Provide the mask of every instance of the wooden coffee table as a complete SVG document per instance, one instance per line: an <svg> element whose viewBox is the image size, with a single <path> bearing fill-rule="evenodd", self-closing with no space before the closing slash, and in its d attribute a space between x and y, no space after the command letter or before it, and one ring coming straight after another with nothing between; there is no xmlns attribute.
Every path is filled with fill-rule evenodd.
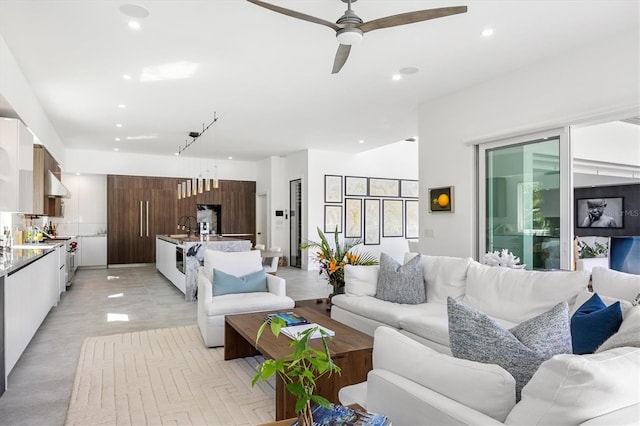
<svg viewBox="0 0 640 426"><path fill-rule="evenodd" d="M292 310L313 323L317 323L334 331L336 336L326 340L334 363L341 368L341 373L323 377L316 382L316 393L338 404L338 390L345 386L362 382L367 380L367 374L372 368L372 358L373 338L341 323L331 319L316 309L303 307ZM233 315L227 315L225 319L225 339L224 354L225 360L253 356L260 354L267 358L273 359L284 358L293 351L288 346L291 340L282 334L277 339L268 329L263 333L256 350L256 337L257 331L268 312ZM283 381L278 377L276 381L276 421L295 417L295 398L285 388ZM309 345L321 351L322 347L321 339L313 339Z"/></svg>

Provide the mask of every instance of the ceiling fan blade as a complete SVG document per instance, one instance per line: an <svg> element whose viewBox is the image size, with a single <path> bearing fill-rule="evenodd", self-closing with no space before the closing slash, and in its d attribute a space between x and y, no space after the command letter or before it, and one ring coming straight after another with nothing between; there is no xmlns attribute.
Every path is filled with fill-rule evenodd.
<svg viewBox="0 0 640 426"><path fill-rule="evenodd" d="M356 27L365 32L367 32L379 29L392 27L419 22L467 12L467 6L461 6L457 7L449 7L441 8L410 12L400 14L381 18L366 22Z"/></svg>
<svg viewBox="0 0 640 426"><path fill-rule="evenodd" d="M340 44L336 53L336 54L332 71L332 75L338 73L342 68L346 62L351 50L351 45Z"/></svg>
<svg viewBox="0 0 640 426"><path fill-rule="evenodd" d="M292 17L306 21L326 26L331 28L337 31L343 28L342 27L332 22L319 18L299 12L267 3L262 1L256 0L247 0L249 2L273 11L279 13Z"/></svg>

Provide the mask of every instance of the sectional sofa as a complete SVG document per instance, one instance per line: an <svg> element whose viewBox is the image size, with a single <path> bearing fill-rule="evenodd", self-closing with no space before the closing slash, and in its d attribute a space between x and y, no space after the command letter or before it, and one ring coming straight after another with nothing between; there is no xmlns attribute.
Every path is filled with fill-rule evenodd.
<svg viewBox="0 0 640 426"><path fill-rule="evenodd" d="M511 328L564 302L571 308L571 314L592 295L587 289L590 274L579 271L534 272L484 266L470 259L422 255L427 303L401 304L376 299L377 267L346 267L345 272L345 295L333 296L332 317L374 337L373 370L369 373L367 382L344 388L339 392L342 404L359 403L370 411L383 413L391 419L394 425L511 424L619 425L640 423L640 348L624 345L590 355L560 354L542 363L522 390L522 398L516 402L515 378L499 365L452 357L449 339L447 301L450 297L484 312L504 327ZM640 306L632 307L631 301L640 293L640 278L600 268L593 268L593 287L608 305L622 299L625 318L619 334L626 323L626 334L640 335Z"/></svg>

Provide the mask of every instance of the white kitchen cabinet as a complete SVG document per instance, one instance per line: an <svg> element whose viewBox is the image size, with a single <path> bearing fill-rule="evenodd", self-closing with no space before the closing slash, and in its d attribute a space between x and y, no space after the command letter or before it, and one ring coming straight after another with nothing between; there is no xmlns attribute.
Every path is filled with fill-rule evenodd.
<svg viewBox="0 0 640 426"><path fill-rule="evenodd" d="M176 266L176 249L177 245L158 238L156 238L156 266L157 270L176 286L180 290L185 293L186 286L185 275L178 270Z"/></svg>
<svg viewBox="0 0 640 426"><path fill-rule="evenodd" d="M0 118L0 211L22 212L31 213L33 206L33 135L19 119Z"/></svg>
<svg viewBox="0 0 640 426"><path fill-rule="evenodd" d="M51 308L56 305L59 293L59 281L58 257L56 251L52 251L21 269L5 277L5 363L6 369L5 374L9 374L16 363L46 317Z"/></svg>
<svg viewBox="0 0 640 426"><path fill-rule="evenodd" d="M79 266L84 267L107 266L107 239L106 235L101 235L99 236L85 236L79 237Z"/></svg>

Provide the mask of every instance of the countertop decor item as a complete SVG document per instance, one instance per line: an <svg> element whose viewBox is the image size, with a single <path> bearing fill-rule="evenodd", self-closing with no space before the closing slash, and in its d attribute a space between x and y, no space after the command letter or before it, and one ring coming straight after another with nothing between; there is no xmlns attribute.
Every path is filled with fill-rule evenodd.
<svg viewBox="0 0 640 426"><path fill-rule="evenodd" d="M293 349L293 353L284 358L274 359L267 359L257 367L257 371L251 382L253 387L259 380L266 381L276 374L284 381L287 391L296 397L296 403L295 408L300 426L313 426L313 415L312 408L314 403L330 409L331 405L327 399L314 394L317 379L325 375L340 374L340 368L333 361L325 338L331 338L321 327L312 327L296 335L288 346ZM278 337L286 322L278 317L273 317L270 322L265 320L257 331L256 346L264 330L269 326L272 333ZM316 331L320 333L322 341L322 350L318 350L309 346L309 342Z"/></svg>
<svg viewBox="0 0 640 426"><path fill-rule="evenodd" d="M508 267L514 269L521 269L525 268L526 264L519 264L521 260L507 249L502 249L502 251L497 251L489 252L484 255L484 264L491 266L495 266Z"/></svg>
<svg viewBox="0 0 640 426"><path fill-rule="evenodd" d="M373 254L366 252L358 252L354 248L362 243L362 239L348 238L340 242L339 233L336 227L334 244L332 246L320 228L316 228L321 242L309 241L301 245L301 250L317 249L314 260L319 264L319 274L324 276L329 282L333 289L333 294L339 294L344 293L344 266L348 264L355 265L378 265L379 261Z"/></svg>

